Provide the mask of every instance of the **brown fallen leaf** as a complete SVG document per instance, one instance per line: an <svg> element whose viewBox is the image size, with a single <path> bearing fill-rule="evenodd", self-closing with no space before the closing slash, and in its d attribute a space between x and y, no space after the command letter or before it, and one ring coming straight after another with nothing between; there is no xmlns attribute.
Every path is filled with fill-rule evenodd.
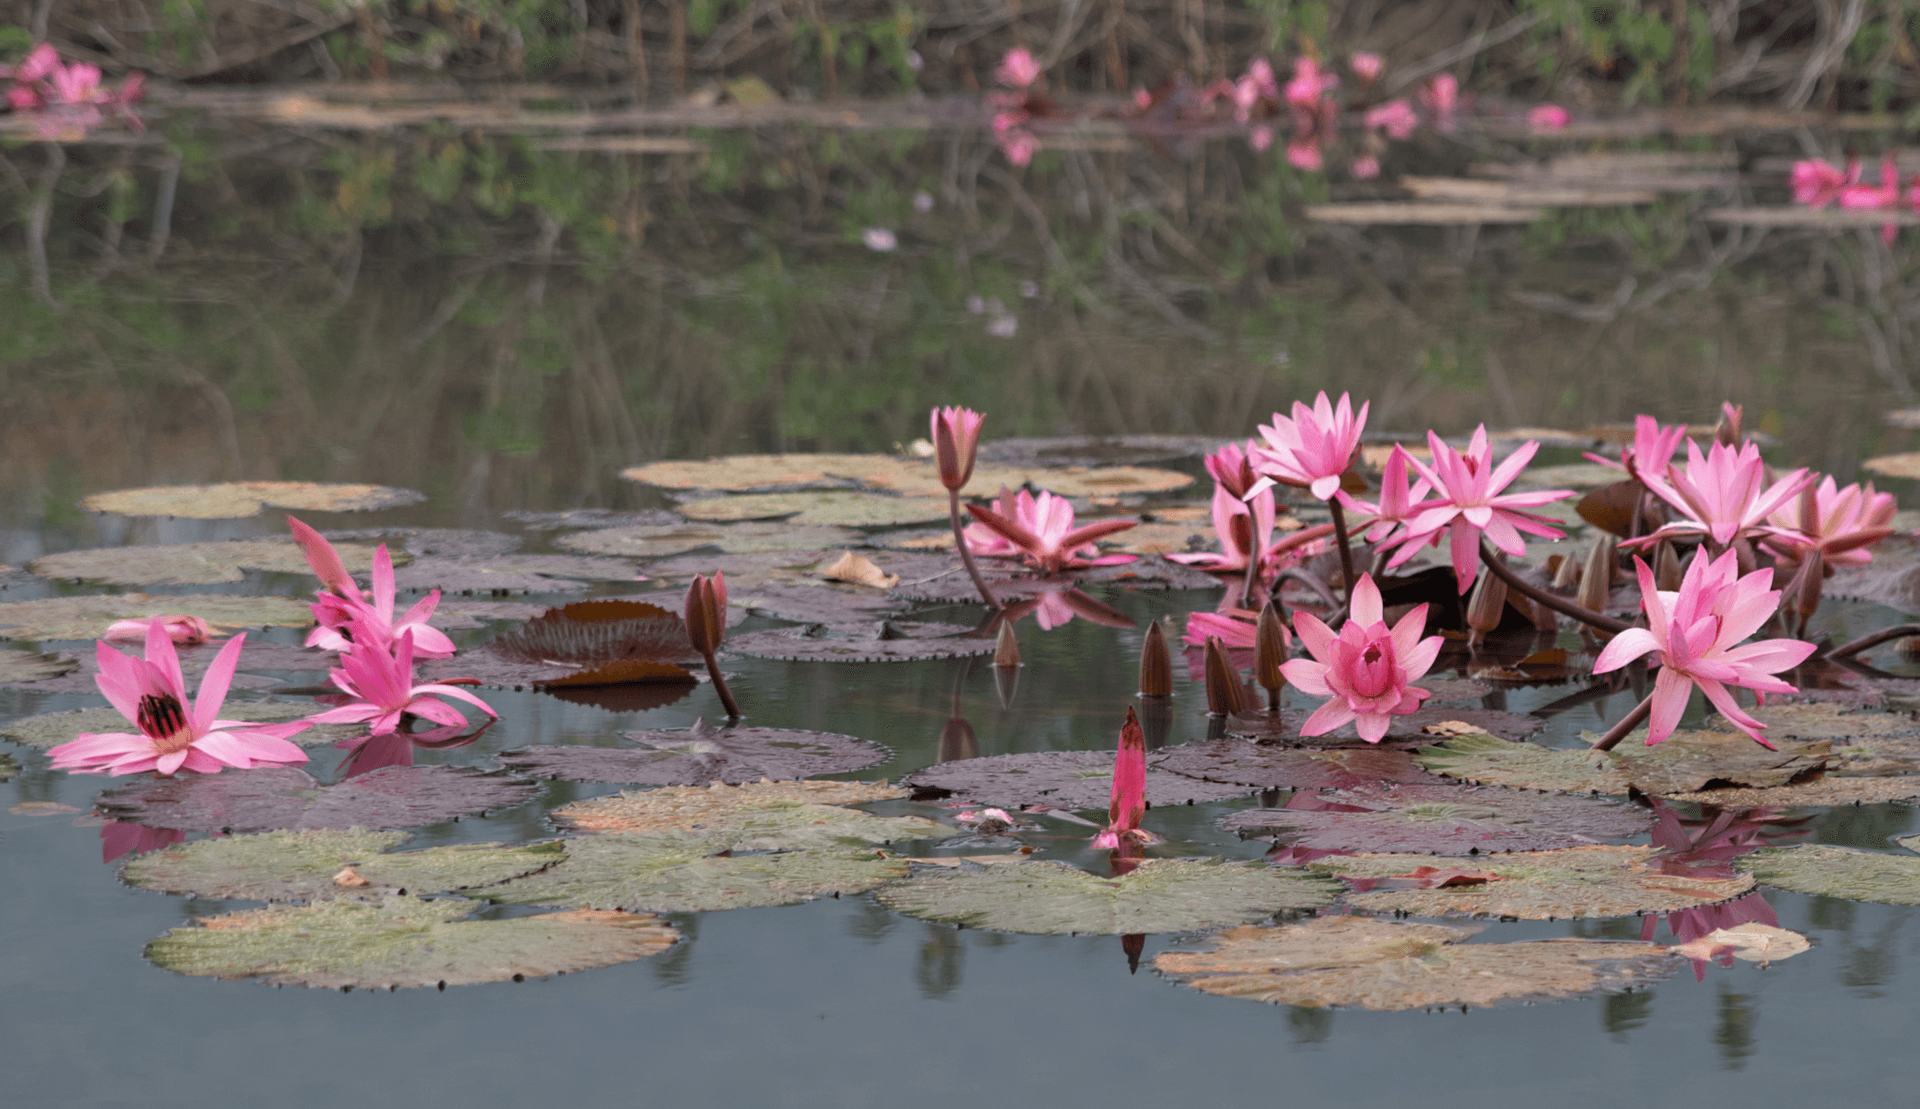
<svg viewBox="0 0 1920 1109"><path fill-rule="evenodd" d="M1688 958L1711 961L1730 956L1745 961L1766 964L1774 960L1789 958L1810 949L1810 940L1798 933L1756 922L1748 922L1729 928L1718 929L1686 943L1669 947L1670 951Z"/></svg>
<svg viewBox="0 0 1920 1109"><path fill-rule="evenodd" d="M1469 735L1492 735L1484 729L1465 722L1449 720L1426 725L1421 729L1423 734L1450 738Z"/></svg>
<svg viewBox="0 0 1920 1109"><path fill-rule="evenodd" d="M372 885L370 881L357 873L350 865L343 868L331 878L333 884L346 888L362 888Z"/></svg>
<svg viewBox="0 0 1920 1109"><path fill-rule="evenodd" d="M887 574L867 558L855 554L850 551L844 551L841 557L820 572L824 578L885 590L900 582L900 576Z"/></svg>

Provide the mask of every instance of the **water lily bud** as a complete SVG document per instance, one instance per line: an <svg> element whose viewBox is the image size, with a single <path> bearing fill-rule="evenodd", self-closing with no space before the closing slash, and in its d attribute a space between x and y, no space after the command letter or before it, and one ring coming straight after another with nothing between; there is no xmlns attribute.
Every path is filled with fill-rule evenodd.
<svg viewBox="0 0 1920 1109"><path fill-rule="evenodd" d="M1677 591L1680 587L1683 575L1683 569L1676 551L1670 541L1662 540L1657 547L1654 566L1656 586L1660 591Z"/></svg>
<svg viewBox="0 0 1920 1109"><path fill-rule="evenodd" d="M958 492L971 477L981 428L985 417L964 407L933 408L930 421L940 478L945 488Z"/></svg>
<svg viewBox="0 0 1920 1109"><path fill-rule="evenodd" d="M711 580L697 574L690 585L685 604L684 616L690 641L695 650L705 655L717 650L724 637L726 610L726 590L723 574L717 571Z"/></svg>
<svg viewBox="0 0 1920 1109"><path fill-rule="evenodd" d="M1169 697L1172 693L1172 672L1169 651L1159 621L1150 624L1145 635L1140 661L1139 674L1139 693L1146 697Z"/></svg>
<svg viewBox="0 0 1920 1109"><path fill-rule="evenodd" d="M1551 586L1557 590L1565 590L1573 588L1580 579L1580 564L1568 555L1554 555L1548 560L1552 569Z"/></svg>
<svg viewBox="0 0 1920 1109"><path fill-rule="evenodd" d="M1235 715L1246 710L1245 691L1238 672L1232 664L1222 639L1208 636L1205 657L1205 686L1210 714L1223 717Z"/></svg>
<svg viewBox="0 0 1920 1109"><path fill-rule="evenodd" d="M1255 676L1261 686L1268 691L1272 708L1277 706L1278 697L1286 682L1280 668L1290 658L1289 635L1274 602L1269 600L1260 612L1256 627L1256 655Z"/></svg>
<svg viewBox="0 0 1920 1109"><path fill-rule="evenodd" d="M1730 448L1737 448L1744 439L1742 431L1743 407L1729 403L1723 403L1721 417L1715 427L1715 435L1716 441Z"/></svg>
<svg viewBox="0 0 1920 1109"><path fill-rule="evenodd" d="M996 639L993 661L995 667L1007 668L1020 667L1022 663L1017 638L1013 629L1013 621L1009 619L1002 622Z"/></svg>
<svg viewBox="0 0 1920 1109"><path fill-rule="evenodd" d="M1504 580L1491 572L1479 575L1470 597L1466 619L1475 641L1499 626L1507 602L1507 588Z"/></svg>
<svg viewBox="0 0 1920 1109"><path fill-rule="evenodd" d="M979 747L973 730L968 721L956 716L948 720L942 728L937 749L936 762L941 763L971 759L979 757Z"/></svg>
<svg viewBox="0 0 1920 1109"><path fill-rule="evenodd" d="M1576 603L1591 611L1599 612L1604 610L1617 561L1617 543L1610 534L1601 534L1590 549L1582 569Z"/></svg>

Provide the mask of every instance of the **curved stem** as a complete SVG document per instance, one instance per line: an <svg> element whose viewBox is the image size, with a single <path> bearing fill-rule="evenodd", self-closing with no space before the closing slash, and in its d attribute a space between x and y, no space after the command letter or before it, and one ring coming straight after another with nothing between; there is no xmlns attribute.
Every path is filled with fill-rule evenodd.
<svg viewBox="0 0 1920 1109"><path fill-rule="evenodd" d="M730 720L739 720L741 716L738 706L726 683L714 652L710 650L702 653L711 681L727 712Z"/></svg>
<svg viewBox="0 0 1920 1109"><path fill-rule="evenodd" d="M1920 624L1908 623L1893 626L1861 637L1826 652L1822 657L1833 659L1845 658L1892 640L1920 634Z"/></svg>
<svg viewBox="0 0 1920 1109"><path fill-rule="evenodd" d="M1276 588L1280 582L1292 580L1300 583L1316 594L1331 608L1341 607L1340 601L1329 585L1317 576L1298 567L1287 567L1279 572L1276 578Z"/></svg>
<svg viewBox="0 0 1920 1109"><path fill-rule="evenodd" d="M1605 751L1610 750L1650 716L1653 695L1649 694L1625 717L1594 743L1591 749Z"/></svg>
<svg viewBox="0 0 1920 1109"><path fill-rule="evenodd" d="M1634 625L1588 609L1540 589L1526 582L1500 561L1490 544L1483 537L1480 541L1480 555L1483 566L1505 582L1509 588L1555 611L1607 632L1615 634L1629 629Z"/></svg>
<svg viewBox="0 0 1920 1109"><path fill-rule="evenodd" d="M1327 502L1331 511L1333 525L1337 539L1343 578L1343 587L1346 594L1350 597L1356 581L1354 572L1351 545L1343 508L1337 494Z"/></svg>
<svg viewBox="0 0 1920 1109"><path fill-rule="evenodd" d="M964 538L960 514L959 490L949 489L950 519L956 544L967 572L986 604L992 609L1000 610L1002 606L981 576L969 547Z"/></svg>
<svg viewBox="0 0 1920 1109"><path fill-rule="evenodd" d="M1243 582L1242 599L1242 607L1257 609L1262 606L1254 604L1255 593L1259 582L1261 564L1263 560L1263 552L1250 552Z"/></svg>

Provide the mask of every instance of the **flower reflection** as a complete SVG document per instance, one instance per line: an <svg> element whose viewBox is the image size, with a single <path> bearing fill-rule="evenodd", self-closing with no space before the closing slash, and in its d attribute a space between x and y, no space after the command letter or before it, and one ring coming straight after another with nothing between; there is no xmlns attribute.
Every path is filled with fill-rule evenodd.
<svg viewBox="0 0 1920 1109"><path fill-rule="evenodd" d="M110 863L124 856L143 854L185 841L186 833L180 830L153 828L129 822L109 821L101 825L100 830L103 863Z"/></svg>
<svg viewBox="0 0 1920 1109"><path fill-rule="evenodd" d="M490 718L469 733L464 725L449 725L418 732L397 731L339 740L333 746L349 752L341 765L340 780L385 767L409 767L414 765L414 749L445 750L467 746L478 740L495 722Z"/></svg>
<svg viewBox="0 0 1920 1109"><path fill-rule="evenodd" d="M1031 614L1043 630L1053 630L1079 617L1103 626L1122 628L1134 627L1135 620L1073 588L1042 591L1026 599L1006 605L1006 619L1017 621Z"/></svg>
<svg viewBox="0 0 1920 1109"><path fill-rule="evenodd" d="M1656 813L1656 822L1650 838L1654 847L1665 849L1655 862L1662 873L1695 878L1733 878L1732 859L1759 849L1808 835L1810 817L1784 818L1778 809L1723 810L1704 805L1698 817L1687 817L1654 797L1645 798ZM1729 902L1665 913L1666 926L1676 945L1688 943L1717 931L1752 922L1778 928L1777 913L1758 891ZM1659 926L1660 913L1643 916L1641 940L1652 942ZM1708 960L1696 958L1692 961L1697 980L1703 980ZM1722 966L1731 966L1734 957L1730 952L1720 960Z"/></svg>

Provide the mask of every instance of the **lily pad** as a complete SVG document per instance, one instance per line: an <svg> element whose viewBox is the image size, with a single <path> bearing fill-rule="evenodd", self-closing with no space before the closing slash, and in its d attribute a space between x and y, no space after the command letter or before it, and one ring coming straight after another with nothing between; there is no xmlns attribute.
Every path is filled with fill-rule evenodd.
<svg viewBox="0 0 1920 1109"><path fill-rule="evenodd" d="M825 625L814 625L804 629L755 632L727 639L723 645L727 651L756 657L796 661L855 662L890 662L961 657L988 654L995 649L995 640L967 635L916 636L904 631L881 629L877 635L846 636Z"/></svg>
<svg viewBox="0 0 1920 1109"><path fill-rule="evenodd" d="M1842 777L1829 775L1815 780L1770 788L1724 788L1669 794L1667 800L1713 805L1725 808L1792 807L1875 804L1899 801L1920 801L1920 776L1876 777Z"/></svg>
<svg viewBox="0 0 1920 1109"><path fill-rule="evenodd" d="M195 841L141 856L128 863L121 876L132 885L173 894L188 894L207 898L274 901L315 900L344 895L447 892L489 886L552 866L566 856L560 841L516 845L464 844L396 854L385 853L410 838L403 832L374 832L359 829L282 831Z"/></svg>
<svg viewBox="0 0 1920 1109"><path fill-rule="evenodd" d="M1052 859L1013 866L940 868L918 867L909 879L883 888L876 896L885 907L922 919L980 929L1037 934L1127 934L1196 931L1252 921L1284 910L1307 909L1329 904L1339 895L1339 884L1297 871L1217 860L1148 859L1123 877L1104 878Z"/></svg>
<svg viewBox="0 0 1920 1109"><path fill-rule="evenodd" d="M846 547L858 542L858 534L844 528L821 525L799 525L788 522L723 524L690 522L685 524L614 527L565 535L555 539L555 545L587 554L623 557L664 558L710 547L729 554L750 554L801 551L818 551L830 547Z"/></svg>
<svg viewBox="0 0 1920 1109"><path fill-rule="evenodd" d="M658 526L679 523L678 515L662 509L623 511L595 508L581 508L559 511L511 510L504 513L505 518L518 522L528 531L539 532L578 528L600 528L630 526Z"/></svg>
<svg viewBox="0 0 1920 1109"><path fill-rule="evenodd" d="M256 639L247 643L231 685L233 689L264 689L280 684L278 680L256 676L252 672L262 670L284 672L323 673L338 664L338 654L317 649L310 649ZM0 680L0 685L40 692L97 694L98 661L95 652L88 650L79 652L64 652L58 657L73 669L56 677L27 681ZM177 656L190 685L197 684L192 680L203 673L227 641L223 639L196 645L176 647Z"/></svg>
<svg viewBox="0 0 1920 1109"><path fill-rule="evenodd" d="M35 682L71 674L82 667L78 659L53 653L42 653L20 650L0 650L0 683L16 683Z"/></svg>
<svg viewBox="0 0 1920 1109"><path fill-rule="evenodd" d="M97 639L113 621L173 613L199 616L214 627L229 631L265 626L302 627L313 623L309 604L291 598L221 594L186 594L159 596L135 593L114 595L94 594L0 603L0 638L32 641Z"/></svg>
<svg viewBox="0 0 1920 1109"><path fill-rule="evenodd" d="M1681 730L1651 748L1629 735L1614 752L1601 752L1588 749L1554 750L1489 736L1465 735L1419 751L1418 762L1435 773L1475 782L1532 789L1623 794L1630 785L1653 795L1672 796L1718 786L1780 786L1817 775L1828 759L1828 741L1777 740L1778 751L1769 751L1742 734Z"/></svg>
<svg viewBox="0 0 1920 1109"><path fill-rule="evenodd" d="M720 490L734 492L810 487L842 487L854 483L905 495L946 496L933 462L887 455L788 454L735 456L698 461L661 462L622 471L624 479L666 488ZM976 465L966 488L969 495L991 496L1002 487L1016 488L1029 483L1063 496L1082 497L1163 492L1193 484L1190 474L1126 466L1051 468L1027 465L988 465Z"/></svg>
<svg viewBox="0 0 1920 1109"><path fill-rule="evenodd" d="M872 622L900 611L903 607L899 599L873 589L819 582L809 584L768 582L746 590L736 590L729 582L729 605L774 618L811 624L842 625Z"/></svg>
<svg viewBox="0 0 1920 1109"><path fill-rule="evenodd" d="M666 831L589 836L569 841L566 862L535 875L487 890L488 896L503 903L670 912L694 912L793 904L825 897L863 893L906 873L907 863L874 850L846 847L725 855L740 838L733 832Z"/></svg>
<svg viewBox="0 0 1920 1109"><path fill-rule="evenodd" d="M1802 894L1890 904L1920 905L1920 855L1865 851L1832 845L1804 844L1791 847L1762 849L1739 859L1736 865L1762 884ZM1898 842L1912 850L1920 846L1920 838L1906 837Z"/></svg>
<svg viewBox="0 0 1920 1109"><path fill-rule="evenodd" d="M427 665L426 674L439 680L462 676L500 687L542 689L559 686L589 686L658 683L691 685L696 679L685 666L699 662L680 617L660 606L624 598L602 598L551 609L479 647Z"/></svg>
<svg viewBox="0 0 1920 1109"><path fill-rule="evenodd" d="M550 814L556 824L589 833L647 832L675 830L689 831L751 823L762 810L863 804L908 798L910 791L878 782L793 781L751 783L735 787L717 783L707 787L676 787L624 792L616 796L594 798L565 805Z"/></svg>
<svg viewBox="0 0 1920 1109"><path fill-rule="evenodd" d="M400 550L417 557L474 558L489 558L517 552L525 541L520 536L482 529L404 527L379 527L375 528L329 531L323 533L332 542L350 541L375 545L385 543L393 550Z"/></svg>
<svg viewBox="0 0 1920 1109"><path fill-rule="evenodd" d="M134 728L118 710L109 706L47 713L16 720L0 726L0 736L26 746L47 749L71 741L83 733L129 732ZM270 701L246 702L228 701L221 709L220 718L265 723L286 722L314 714L317 710L313 704ZM360 734L364 729L356 725L320 725L305 729L287 738L295 744L312 747Z"/></svg>
<svg viewBox="0 0 1920 1109"><path fill-rule="evenodd" d="M1387 748L1355 748L1320 750L1259 745L1245 740L1229 738L1214 740L1197 740L1155 752L1150 757L1153 768L1181 775L1260 789L1307 789L1348 788L1383 781L1406 782L1434 782L1438 780L1416 765L1409 751Z"/></svg>
<svg viewBox="0 0 1920 1109"><path fill-rule="evenodd" d="M721 523L779 518L793 525L820 525L859 528L928 523L949 518L949 504L947 496L897 496L848 490L816 490L707 498L683 502L676 507L691 520Z"/></svg>
<svg viewBox="0 0 1920 1109"><path fill-rule="evenodd" d="M1920 736L1920 721L1907 714L1850 711L1850 706L1836 703L1794 703L1790 704L1770 704L1747 710L1755 719L1766 725L1765 737L1778 746L1781 738L1806 739L1845 739ZM1708 725L1714 730L1732 732L1718 715L1709 718Z"/></svg>
<svg viewBox="0 0 1920 1109"><path fill-rule="evenodd" d="M1644 809L1597 799L1487 787L1419 784L1360 788L1308 797L1310 808L1244 810L1227 816L1221 826L1242 836L1272 838L1296 847L1335 851L1421 853L1449 856L1469 856L1512 851L1551 851L1648 833L1653 825L1653 815Z"/></svg>
<svg viewBox="0 0 1920 1109"><path fill-rule="evenodd" d="M230 583L244 580L244 568L273 573L306 574L311 571L300 548L290 540L271 538L154 546L138 546L67 551L41 557L27 564L30 571L47 578L93 581L121 585L200 585ZM374 548L342 543L335 548L349 572L370 571Z"/></svg>
<svg viewBox="0 0 1920 1109"><path fill-rule="evenodd" d="M652 785L705 785L715 782L736 784L766 780L799 779L823 774L852 772L887 761L893 754L887 748L855 737L814 731L748 727L712 728L699 721L692 729L636 731L621 734L641 746L635 749L552 745L502 752L500 762L510 770L536 777Z"/></svg>
<svg viewBox="0 0 1920 1109"><path fill-rule="evenodd" d="M506 601L482 601L455 599L443 599L436 609L433 624L443 630L481 628L488 622L507 622L534 619L547 610L548 605Z"/></svg>
<svg viewBox="0 0 1920 1109"><path fill-rule="evenodd" d="M815 486L845 486L849 479L835 476L835 472L871 466L875 460L891 461L890 455L780 454L775 455L743 455L696 460L669 460L623 470L620 477L637 483L672 489L705 489L743 492L761 489Z"/></svg>
<svg viewBox="0 0 1920 1109"><path fill-rule="evenodd" d="M82 498L79 505L92 511L130 516L161 516L200 519L224 519L252 517L268 506L310 512L350 512L379 510L418 503L426 499L423 494L410 490L376 485L264 481L198 485L151 487L99 493Z"/></svg>
<svg viewBox="0 0 1920 1109"><path fill-rule="evenodd" d="M1003 755L946 762L914 772L900 782L918 796L955 796L967 802L1003 808L1017 808L1042 803L1063 809L1104 809L1109 805L1115 753L1108 751L1056 751ZM1206 781L1148 767L1145 797L1149 807L1207 802L1247 795L1247 786Z"/></svg>
<svg viewBox="0 0 1920 1109"><path fill-rule="evenodd" d="M145 955L157 965L180 974L228 979L253 978L269 984L332 988L438 987L523 979L613 965L657 954L677 942L678 932L656 916L586 911L546 914L491 921L463 921L474 905L456 900L395 897L373 903L337 898L302 907L271 907L203 919L195 926L176 928L148 944Z"/></svg>
<svg viewBox="0 0 1920 1109"><path fill-rule="evenodd" d="M1865 460L1861 463L1861 467L1871 473L1886 477L1913 479L1920 478L1920 452L1903 453L1879 456Z"/></svg>
<svg viewBox="0 0 1920 1109"><path fill-rule="evenodd" d="M492 594L576 591L586 589L591 582L634 580L636 565L616 559L553 554L515 554L480 557L423 556L395 573L396 586L401 590L424 591L437 588L448 594Z"/></svg>
<svg viewBox="0 0 1920 1109"><path fill-rule="evenodd" d="M1438 745L1421 748L1416 760L1428 770L1441 775L1471 782L1537 790L1626 794L1630 779L1614 753L1585 749L1559 750L1528 743L1516 743L1490 735L1463 735Z"/></svg>
<svg viewBox="0 0 1920 1109"><path fill-rule="evenodd" d="M290 829L409 828L520 805L538 793L541 787L532 781L466 768L431 765L377 769L328 786L296 768L260 768L170 779L142 779L97 796L96 807L109 818L155 828L232 833Z"/></svg>
<svg viewBox="0 0 1920 1109"><path fill-rule="evenodd" d="M1244 926L1220 934L1198 949L1168 951L1155 957L1154 968L1185 985L1216 995L1313 1008L1340 1007L1395 1011L1456 1005L1486 1007L1507 1003L1555 1000L1630 989L1667 975L1678 962L1662 948L1649 943L1571 939L1479 944L1463 943L1479 929L1416 923L1396 923L1350 916L1319 918L1275 928Z"/></svg>
<svg viewBox="0 0 1920 1109"><path fill-rule="evenodd" d="M1497 873L1497 880L1431 889L1395 889L1348 893L1347 899L1355 908L1371 912L1398 912L1418 916L1487 916L1523 919L1601 918L1694 908L1729 900L1752 889L1753 879L1745 875L1724 879L1679 876L1661 872L1650 847L1584 846L1561 850L1491 856L1475 864ZM1382 854L1328 857L1311 866L1347 879L1387 879L1406 874L1431 862L1428 855Z"/></svg>
<svg viewBox="0 0 1920 1109"><path fill-rule="evenodd" d="M999 466L1029 466L1050 468L1141 465L1201 457L1217 450L1228 441L1210 436L1143 435L1038 437L998 439L980 444L977 454L978 462Z"/></svg>
<svg viewBox="0 0 1920 1109"><path fill-rule="evenodd" d="M1430 726L1452 722L1463 723L1496 736L1517 739L1543 727L1545 722L1540 717L1497 710L1463 708L1450 706L1427 706L1413 713L1389 716L1389 729L1383 742L1425 741L1432 737L1423 730ZM1300 737L1300 729L1311 712L1288 710L1277 714L1260 710L1235 715L1227 723L1228 733L1258 742L1291 743L1321 747L1362 743L1353 723L1321 736Z"/></svg>

